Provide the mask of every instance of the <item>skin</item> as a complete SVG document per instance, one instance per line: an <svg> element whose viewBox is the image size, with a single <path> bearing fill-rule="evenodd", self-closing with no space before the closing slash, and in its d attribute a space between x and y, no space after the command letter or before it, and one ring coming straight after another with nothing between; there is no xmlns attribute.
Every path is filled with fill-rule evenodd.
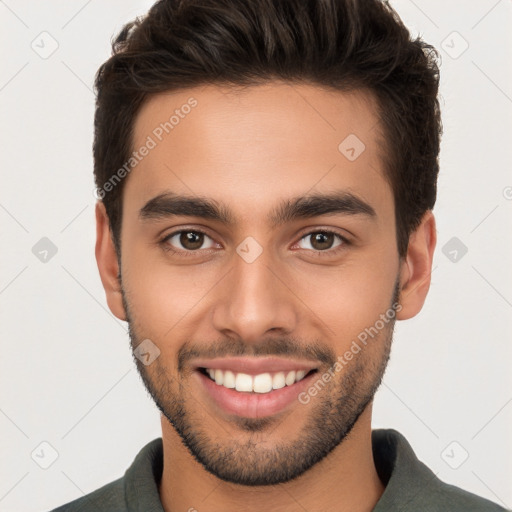
<svg viewBox="0 0 512 512"><path fill-rule="evenodd" d="M317 362L320 376L330 367L329 361L345 353L357 336L389 310L398 284L400 307L395 319L410 319L421 310L429 288L436 234L433 213L428 211L411 237L406 258L398 258L393 194L382 167L381 135L373 97L365 90L346 93L328 91L312 85L273 82L241 90L211 85L152 96L135 119L133 147L138 149L154 129L192 96L199 103L136 167L125 180L121 237L121 267L115 251L103 203L98 201L96 257L109 308L119 319L129 321L132 348L148 337L161 353L148 367L135 360L145 383L160 409L165 462L159 492L165 512L245 510L371 511L386 488L377 475L372 455L371 438L372 398L385 369L392 337L392 321L307 404L295 402L284 411L264 420L234 417L217 408L198 383L189 358L178 369L178 356L192 346L200 355L273 355ZM291 221L272 229L266 217L281 200L313 193L327 193L347 190L373 207L375 216L341 213ZM229 208L236 222L233 226L197 217L141 218L139 212L150 199L167 192L211 198ZM162 238L179 230L204 230L208 236L190 258L183 255L189 248L177 237L162 243ZM356 134L366 148L356 160L350 162L337 147L350 134ZM258 242L263 252L249 264L235 250L248 235ZM312 239L323 227L349 239L347 245L335 236L323 248ZM277 480L266 485L245 485L235 480L266 476ZM310 357L313 345L326 357L325 363ZM281 343L290 350L284 354L272 351ZM220 459L221 454L229 454L229 465ZM178 254L164 250L170 245Z"/></svg>

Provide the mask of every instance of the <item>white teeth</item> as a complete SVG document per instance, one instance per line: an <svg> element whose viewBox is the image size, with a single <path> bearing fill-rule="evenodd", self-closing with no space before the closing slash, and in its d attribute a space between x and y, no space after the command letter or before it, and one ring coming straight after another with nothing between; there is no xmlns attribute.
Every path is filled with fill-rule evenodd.
<svg viewBox="0 0 512 512"><path fill-rule="evenodd" d="M285 380L285 376L283 372L280 372L275 374L273 378L272 385L273 389L278 389L282 388L286 385Z"/></svg>
<svg viewBox="0 0 512 512"><path fill-rule="evenodd" d="M235 384L235 389L238 391L243 391L248 392L253 391L253 380L251 376L246 374L240 373L238 373L236 377Z"/></svg>
<svg viewBox="0 0 512 512"><path fill-rule="evenodd" d="M292 385L295 381L296 373L295 371L291 371L286 375L285 382L287 386Z"/></svg>
<svg viewBox="0 0 512 512"><path fill-rule="evenodd" d="M307 371L303 370L284 372L279 372L272 375L269 373L264 373L252 376L244 373L235 373L229 370L211 369L206 369L206 373L219 385L242 392L268 393L268 392L292 385L305 377Z"/></svg>
<svg viewBox="0 0 512 512"><path fill-rule="evenodd" d="M224 372L224 377L223 386L229 388L235 388L236 382L235 376L233 372L232 372L228 370Z"/></svg>
<svg viewBox="0 0 512 512"><path fill-rule="evenodd" d="M271 376L268 372L263 374L259 374L254 377L253 382L253 391L259 393L266 393L272 390L273 386L273 381Z"/></svg>
<svg viewBox="0 0 512 512"><path fill-rule="evenodd" d="M216 369L214 373L214 379L216 383L216 384L221 385L223 384L224 378L224 373L221 371L223 370Z"/></svg>

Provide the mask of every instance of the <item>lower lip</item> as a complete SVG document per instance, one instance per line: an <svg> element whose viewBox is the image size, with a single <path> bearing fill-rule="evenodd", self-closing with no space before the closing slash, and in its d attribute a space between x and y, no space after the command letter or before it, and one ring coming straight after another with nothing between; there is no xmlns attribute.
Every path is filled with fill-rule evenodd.
<svg viewBox="0 0 512 512"><path fill-rule="evenodd" d="M311 380L317 372L313 372L300 381L277 390L273 390L267 393L241 392L217 384L211 379L198 370L195 373L199 379L202 386L213 401L226 413L249 418L260 418L276 414L282 411L291 404L298 401L298 395L306 389L310 384Z"/></svg>

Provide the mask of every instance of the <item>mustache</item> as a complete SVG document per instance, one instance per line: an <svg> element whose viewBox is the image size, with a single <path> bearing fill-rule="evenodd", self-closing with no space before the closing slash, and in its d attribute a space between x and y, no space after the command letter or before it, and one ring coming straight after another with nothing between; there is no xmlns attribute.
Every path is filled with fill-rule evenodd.
<svg viewBox="0 0 512 512"><path fill-rule="evenodd" d="M288 338L272 338L258 343L246 343L242 340L236 340L232 339L200 345L187 341L178 351L178 371L182 372L190 361L196 358L204 358L209 359L225 357L236 357L245 356L249 357L268 356L284 356L304 360L308 360L315 364L319 362L333 366L336 361L336 355L332 349L318 342L300 342L296 339Z"/></svg>

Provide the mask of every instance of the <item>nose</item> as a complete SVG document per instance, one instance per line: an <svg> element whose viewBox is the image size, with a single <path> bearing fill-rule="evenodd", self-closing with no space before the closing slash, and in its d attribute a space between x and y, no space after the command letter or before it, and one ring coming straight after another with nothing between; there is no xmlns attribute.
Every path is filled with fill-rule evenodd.
<svg viewBox="0 0 512 512"><path fill-rule="evenodd" d="M278 332L282 335L290 335L296 329L298 318L298 310L300 301L294 291L292 285L278 262L272 262L270 255L265 251L253 262L249 263L237 254L234 257L232 269L223 280L219 297L215 304L213 315L214 327L225 335L239 337L247 343L258 343L269 331Z"/></svg>

